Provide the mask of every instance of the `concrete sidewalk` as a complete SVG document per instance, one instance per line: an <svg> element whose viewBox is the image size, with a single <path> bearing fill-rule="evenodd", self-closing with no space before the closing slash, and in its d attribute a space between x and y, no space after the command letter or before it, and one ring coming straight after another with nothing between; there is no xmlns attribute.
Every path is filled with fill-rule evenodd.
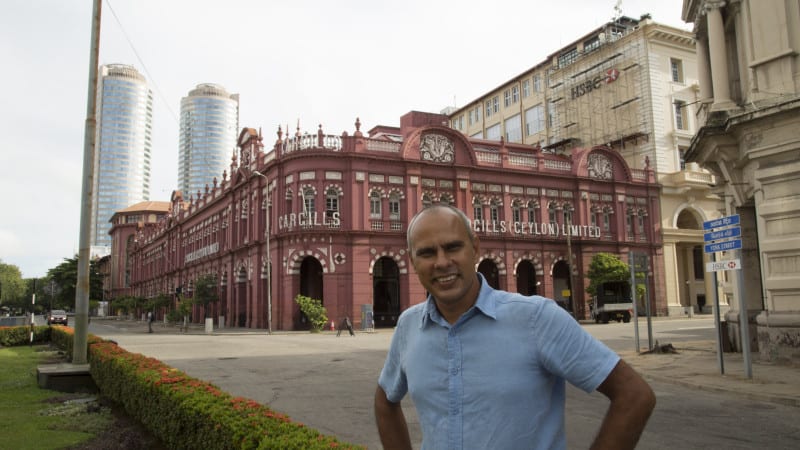
<svg viewBox="0 0 800 450"><path fill-rule="evenodd" d="M785 366L759 361L757 352L751 353L751 367L752 379L746 378L742 353L723 353L723 364L724 374L721 374L716 341L695 341L697 342L675 344L676 353L657 354L657 353L638 354L634 351L620 352L621 356L647 379L681 385L697 389L727 393L754 400L771 402L800 408L800 367Z"/></svg>

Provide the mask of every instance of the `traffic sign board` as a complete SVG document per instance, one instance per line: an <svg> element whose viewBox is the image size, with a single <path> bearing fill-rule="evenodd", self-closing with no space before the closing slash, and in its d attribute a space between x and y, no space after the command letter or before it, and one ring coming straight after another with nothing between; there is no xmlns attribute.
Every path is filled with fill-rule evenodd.
<svg viewBox="0 0 800 450"><path fill-rule="evenodd" d="M736 225L740 225L740 217L737 213L733 215L724 217L717 219L703 222L703 226L704 230L708 230Z"/></svg>
<svg viewBox="0 0 800 450"><path fill-rule="evenodd" d="M740 259L734 259L732 260L721 261L715 262L708 262L706 265L706 272L712 272L726 270L740 270L741 268Z"/></svg>
<svg viewBox="0 0 800 450"><path fill-rule="evenodd" d="M704 241L707 243L714 241L741 236L741 229L738 225L730 228L724 229L720 231L716 231L704 233Z"/></svg>
<svg viewBox="0 0 800 450"><path fill-rule="evenodd" d="M705 245L704 248L705 253L710 253L740 249L742 248L742 243L741 239L735 239L733 240L708 244Z"/></svg>

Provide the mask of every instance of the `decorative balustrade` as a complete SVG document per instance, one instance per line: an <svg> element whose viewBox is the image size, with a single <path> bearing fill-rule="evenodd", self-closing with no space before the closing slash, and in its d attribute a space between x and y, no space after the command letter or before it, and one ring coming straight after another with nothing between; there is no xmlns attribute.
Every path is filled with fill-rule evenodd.
<svg viewBox="0 0 800 450"><path fill-rule="evenodd" d="M496 164L500 164L501 160L499 153L495 153L476 151L475 153L477 161L483 163Z"/></svg>
<svg viewBox="0 0 800 450"><path fill-rule="evenodd" d="M366 149L372 151L376 151L394 153L399 153L401 145L401 143L382 140L378 140L366 139Z"/></svg>
<svg viewBox="0 0 800 450"><path fill-rule="evenodd" d="M342 147L341 136L327 135L317 136L319 135L305 134L307 135L296 136L283 142L283 153L289 153L297 151L319 149L323 149L336 151L340 151Z"/></svg>
<svg viewBox="0 0 800 450"><path fill-rule="evenodd" d="M572 165L570 162L554 160L545 159L543 162L544 167L547 169L563 171L572 171Z"/></svg>
<svg viewBox="0 0 800 450"><path fill-rule="evenodd" d="M509 163L513 165L532 168L537 168L537 158L526 154L510 153L509 156Z"/></svg>
<svg viewBox="0 0 800 450"><path fill-rule="evenodd" d="M646 181L648 180L648 176L647 171L639 169L631 169L631 173L632 177L633 180L642 181Z"/></svg>

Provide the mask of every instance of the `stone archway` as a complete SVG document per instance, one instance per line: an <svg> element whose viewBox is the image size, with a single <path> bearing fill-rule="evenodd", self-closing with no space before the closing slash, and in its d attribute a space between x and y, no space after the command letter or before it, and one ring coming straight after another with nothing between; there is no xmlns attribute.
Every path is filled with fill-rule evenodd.
<svg viewBox="0 0 800 450"><path fill-rule="evenodd" d="M321 262L313 257L307 256L300 262L300 274L299 279L300 285L298 291L301 295L320 300L324 306L324 299L323 294L324 290L323 277L323 270ZM305 315L300 310L299 305L294 303L293 312L294 329L310 329L310 323Z"/></svg>
<svg viewBox="0 0 800 450"><path fill-rule="evenodd" d="M491 259L486 259L482 260L478 267L478 271L483 275L489 285L495 289L500 289L499 284L499 270L497 264Z"/></svg>
<svg viewBox="0 0 800 450"><path fill-rule="evenodd" d="M397 323L400 312L400 300L399 267L392 257L381 257L375 263L373 267L373 315L375 327L394 327Z"/></svg>
<svg viewBox="0 0 800 450"><path fill-rule="evenodd" d="M538 291L537 287L539 283L536 279L536 270L532 262L528 260L522 260L516 267L517 292L523 295L528 296L537 295Z"/></svg>
<svg viewBox="0 0 800 450"><path fill-rule="evenodd" d="M569 271L569 264L563 260L559 260L554 264L552 269L553 291L553 299L561 306L569 311L572 311L571 296L564 295L566 291L571 291Z"/></svg>

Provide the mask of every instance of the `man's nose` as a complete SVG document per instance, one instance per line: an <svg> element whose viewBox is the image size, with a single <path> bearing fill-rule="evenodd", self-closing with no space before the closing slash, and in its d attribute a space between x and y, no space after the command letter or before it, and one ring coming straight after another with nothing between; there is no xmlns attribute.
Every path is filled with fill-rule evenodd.
<svg viewBox="0 0 800 450"><path fill-rule="evenodd" d="M436 254L436 257L434 263L436 267L444 267L450 264L451 260L448 255L443 249L439 249Z"/></svg>

